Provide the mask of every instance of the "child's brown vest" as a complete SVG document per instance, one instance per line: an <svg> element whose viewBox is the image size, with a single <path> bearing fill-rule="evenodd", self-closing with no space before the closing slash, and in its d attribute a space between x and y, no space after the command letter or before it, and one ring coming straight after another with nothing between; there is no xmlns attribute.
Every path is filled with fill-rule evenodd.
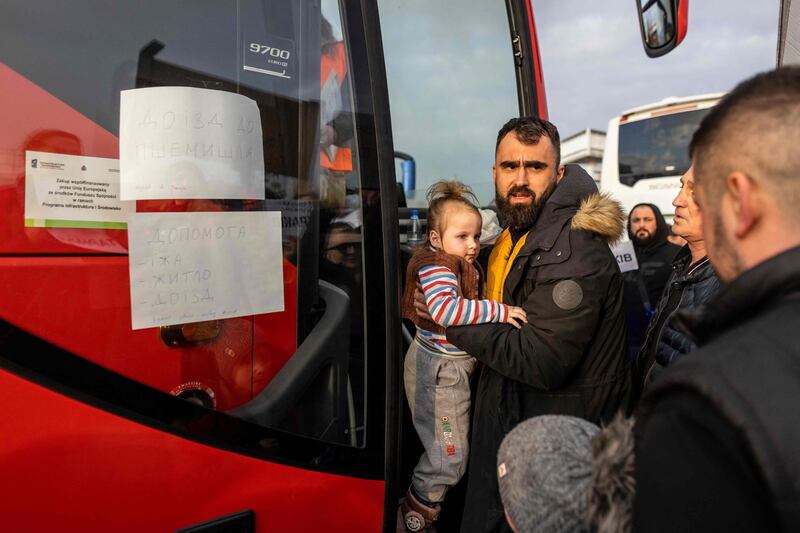
<svg viewBox="0 0 800 533"><path fill-rule="evenodd" d="M469 299L480 299L483 294L482 284L483 276L480 265L476 262L472 264L457 256L438 251L433 251L426 247L421 247L415 251L409 262L406 273L405 288L402 303L402 317L412 321L417 327L436 333L444 333L445 329L432 321L417 316L414 305L414 294L417 288L419 279L418 274L422 267L432 265L438 265L446 267L454 273L458 281L460 296Z"/></svg>

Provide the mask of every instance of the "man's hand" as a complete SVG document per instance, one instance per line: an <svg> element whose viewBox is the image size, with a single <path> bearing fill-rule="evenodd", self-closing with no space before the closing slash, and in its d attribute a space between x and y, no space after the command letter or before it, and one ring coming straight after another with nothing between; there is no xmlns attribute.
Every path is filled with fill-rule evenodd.
<svg viewBox="0 0 800 533"><path fill-rule="evenodd" d="M519 307L513 306L508 306L508 314L507 323L511 324L518 329L521 329L523 323L528 323L527 314L524 309Z"/></svg>
<svg viewBox="0 0 800 533"><path fill-rule="evenodd" d="M433 323L433 319L430 314L425 299L422 289L421 284L417 281L416 288L414 295L414 304L416 315L420 318L428 321Z"/></svg>

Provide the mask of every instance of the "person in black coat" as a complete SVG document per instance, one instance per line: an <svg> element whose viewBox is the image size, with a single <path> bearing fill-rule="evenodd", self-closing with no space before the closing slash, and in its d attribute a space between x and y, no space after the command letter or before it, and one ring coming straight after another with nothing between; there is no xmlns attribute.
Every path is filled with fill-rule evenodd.
<svg viewBox="0 0 800 533"><path fill-rule="evenodd" d="M461 532L509 531L499 495L495 468L498 448L505 435L519 422L536 415L557 414L577 416L598 424L609 419L629 400L630 374L626 357L621 273L608 244L621 236L625 219L620 204L599 193L591 177L578 165L559 166L558 133L553 125L540 119L526 118L511 120L498 134L494 178L501 217L507 228L495 243L488 265L488 297L525 308L529 321L520 329L489 324L446 328L447 340L477 358L483 365L476 392L468 486Z"/></svg>
<svg viewBox="0 0 800 533"><path fill-rule="evenodd" d="M681 248L671 265L672 271L663 294L647 329L644 342L636 359L634 385L634 406L643 391L662 371L695 348L695 342L676 325L675 317L679 312L698 308L710 300L719 290L720 282L706 254L705 241L702 234L702 216L694 198L694 175L691 167L681 179L681 188L673 203L675 210L674 231L687 241L687 245Z"/></svg>
<svg viewBox="0 0 800 533"><path fill-rule="evenodd" d="M628 352L632 360L636 357L644 341L646 328L658 305L668 279L672 272L672 262L681 247L672 244L668 240L670 230L659 208L653 204L641 203L633 207L628 216L627 233L633 244L639 270L625 272L624 277L626 327L628 342Z"/></svg>
<svg viewBox="0 0 800 533"><path fill-rule="evenodd" d="M786 67L747 79L721 100L702 121L690 144L696 183L694 195L703 214L703 233L709 257L724 286L704 308L683 315L683 326L698 343L698 349L664 371L643 396L636 422L634 532L701 531L749 532L754 531L800 531L800 433L797 411L800 400L800 344L796 338L800 317L800 179L800 145L800 67Z"/></svg>

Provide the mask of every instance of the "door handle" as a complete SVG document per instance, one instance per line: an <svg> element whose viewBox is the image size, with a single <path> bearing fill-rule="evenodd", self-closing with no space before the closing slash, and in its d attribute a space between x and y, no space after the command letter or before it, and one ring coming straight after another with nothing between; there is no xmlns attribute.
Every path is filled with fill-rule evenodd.
<svg viewBox="0 0 800 533"><path fill-rule="evenodd" d="M165 326L160 327L160 335L163 342L170 348L188 347L208 342L216 338L220 334L222 327L222 320L213 320L209 321Z"/></svg>

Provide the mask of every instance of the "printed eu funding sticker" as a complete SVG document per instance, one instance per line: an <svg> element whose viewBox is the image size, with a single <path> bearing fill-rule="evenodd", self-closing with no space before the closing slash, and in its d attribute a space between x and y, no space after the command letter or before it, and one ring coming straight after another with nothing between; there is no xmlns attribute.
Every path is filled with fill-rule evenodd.
<svg viewBox="0 0 800 533"><path fill-rule="evenodd" d="M135 210L135 203L120 201L119 164L117 159L73 155L33 151L26 151L25 182L25 227L89 228L98 229L125 229L128 214Z"/></svg>
<svg viewBox="0 0 800 533"><path fill-rule="evenodd" d="M187 213L138 213L131 215L128 230L132 328L137 329L229 318L280 311L284 310L283 279L283 260L281 238L281 212L191 212Z"/></svg>

